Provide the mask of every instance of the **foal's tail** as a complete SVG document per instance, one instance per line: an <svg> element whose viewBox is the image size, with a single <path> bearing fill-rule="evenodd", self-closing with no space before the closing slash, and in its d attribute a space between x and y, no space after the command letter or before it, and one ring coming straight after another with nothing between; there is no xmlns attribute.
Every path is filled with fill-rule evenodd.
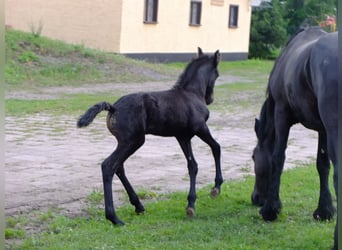
<svg viewBox="0 0 342 250"><path fill-rule="evenodd" d="M102 103L98 103L91 107L78 119L77 123L77 127L79 127L79 128L88 126L95 118L98 114L104 110L113 112L115 110L114 108L110 103L106 102L100 102Z"/></svg>

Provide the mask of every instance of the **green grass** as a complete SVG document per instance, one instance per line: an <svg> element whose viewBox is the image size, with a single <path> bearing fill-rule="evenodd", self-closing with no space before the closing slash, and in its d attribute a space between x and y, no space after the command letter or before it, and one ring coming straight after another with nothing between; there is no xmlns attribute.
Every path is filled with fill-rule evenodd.
<svg viewBox="0 0 342 250"><path fill-rule="evenodd" d="M85 109L93 105L98 102L105 101L112 102L116 101L120 97L110 94L98 94L94 95L88 94L77 94L73 95L66 95L59 99L36 100L14 99L5 99L5 111L6 115L18 115L40 113L47 113L53 115L71 115L80 114L85 111Z"/></svg>
<svg viewBox="0 0 342 250"><path fill-rule="evenodd" d="M274 61L268 60L261 60L254 59L250 60L241 61L227 62L223 62L219 64L219 72L222 73L227 73L238 76L250 78L252 75L254 80L256 76L260 76L264 77L264 75L269 75L271 69L274 63Z"/></svg>
<svg viewBox="0 0 342 250"><path fill-rule="evenodd" d="M33 85L38 87L67 85L72 86L79 85L84 83L103 82L136 82L168 79L175 76L178 69L160 64L148 63L127 58L121 55L109 53L87 48L82 45L73 45L23 32L12 30L5 30L6 52L5 78L7 90L15 90L24 88L28 88Z"/></svg>
<svg viewBox="0 0 342 250"><path fill-rule="evenodd" d="M174 193L167 196L157 197L157 201L144 200L146 211L144 215L135 215L133 206L127 205L118 209L118 215L126 222L126 226L114 226L104 218L104 211L96 206L98 202L102 204L101 194L97 192L90 195L92 202L88 216L81 216L74 219L58 215L48 217L52 218L40 234L28 235L20 235L25 238L20 245L12 245L12 249L173 249L328 249L332 246L333 238L334 221L328 222L318 222L312 219L312 212L316 208L319 192L318 176L314 166L308 166L286 171L282 177L281 194L283 209L277 221L273 222L264 222L258 215L259 208L251 205L250 196L253 189L253 178L249 177L241 181L234 181L223 184L221 195L215 200L209 199L209 187L202 189L198 192L196 218L190 219L185 217L186 193ZM13 222L9 229L13 227Z"/></svg>

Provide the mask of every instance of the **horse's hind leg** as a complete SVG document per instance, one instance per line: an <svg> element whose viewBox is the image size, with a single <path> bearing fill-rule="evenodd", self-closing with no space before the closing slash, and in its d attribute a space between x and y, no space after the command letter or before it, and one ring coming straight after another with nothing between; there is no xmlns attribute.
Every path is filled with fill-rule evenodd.
<svg viewBox="0 0 342 250"><path fill-rule="evenodd" d="M124 222L120 220L117 216L115 212L112 191L112 182L114 174L119 170L119 176L121 172L120 180L123 177L125 189L129 180L125 181L125 177L122 173L123 165L124 161L140 147L144 142L144 138L141 140L131 140L136 142L134 143L119 143L116 149L102 164L102 171L104 191L105 207L105 212L106 218L114 224L124 225ZM137 195L134 192L130 194L130 198Z"/></svg>
<svg viewBox="0 0 342 250"><path fill-rule="evenodd" d="M124 224L124 222L120 220L117 216L115 212L113 199L112 190L112 182L114 174L119 166L119 164L115 162L118 154L117 150L104 160L101 166L102 170L103 185L104 191L105 209L105 213L106 219L110 220L113 224L125 225Z"/></svg>
<svg viewBox="0 0 342 250"><path fill-rule="evenodd" d="M193 155L190 139L188 138L177 138L178 141L185 156L187 161L187 165L190 178L190 188L188 196L188 204L186 209L186 213L188 217L193 217L195 214L195 202L197 197L196 196L196 178L198 170L198 166Z"/></svg>
<svg viewBox="0 0 342 250"><path fill-rule="evenodd" d="M138 214L143 213L145 210L139 199L137 195L127 178L125 174L125 171L123 166L117 170L116 175L118 176L122 183L129 197L130 203L135 206L135 212Z"/></svg>
<svg viewBox="0 0 342 250"><path fill-rule="evenodd" d="M329 188L329 181L330 161L328 156L327 147L327 138L325 132L319 132L318 150L317 155L317 160L316 164L319 175L320 181L320 195L318 204L318 208L314 211L313 216L316 220L329 220L334 216L335 208L333 207L331 195Z"/></svg>

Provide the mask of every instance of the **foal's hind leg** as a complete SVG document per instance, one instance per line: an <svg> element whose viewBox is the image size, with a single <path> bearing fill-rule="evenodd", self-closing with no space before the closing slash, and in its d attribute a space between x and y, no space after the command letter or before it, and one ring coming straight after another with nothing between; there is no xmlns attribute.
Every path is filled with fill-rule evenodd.
<svg viewBox="0 0 342 250"><path fill-rule="evenodd" d="M125 174L124 167L122 166L117 170L116 175L118 176L126 190L127 193L129 197L130 203L135 206L135 212L138 214L143 213L145 210L138 197L130 183L127 178Z"/></svg>
<svg viewBox="0 0 342 250"><path fill-rule="evenodd" d="M105 213L106 219L110 220L113 224L125 225L124 224L124 222L120 220L117 216L115 212L112 193L112 182L114 174L119 166L115 161L118 156L119 152L117 150L109 156L109 157L105 159L101 166L102 167L102 171L103 185L104 191L105 209Z"/></svg>
<svg viewBox="0 0 342 250"><path fill-rule="evenodd" d="M314 211L313 216L316 220L329 220L334 216L335 208L333 207L331 195L329 188L329 181L330 161L328 156L327 147L327 138L325 132L321 132L319 135L318 149L317 156L317 160L316 164L319 175L320 181L320 195L318 204L318 208Z"/></svg>
<svg viewBox="0 0 342 250"><path fill-rule="evenodd" d="M177 139L186 158L188 166L188 170L190 178L190 188L188 196L188 204L186 209L186 213L188 217L193 217L195 214L195 202L197 197L196 196L196 178L198 170L198 166L193 155L190 139L188 138L177 138Z"/></svg>
<svg viewBox="0 0 342 250"><path fill-rule="evenodd" d="M112 191L112 184L113 176L119 169L119 176L121 173L120 180L121 178L125 181L123 183L126 189L130 191L129 195L134 201L136 205L136 209L138 209L137 207L140 202L135 193L133 189L129 189L130 185L128 187L128 181L122 173L123 165L124 161L140 147L144 142L144 138L138 141L134 140L136 142L134 144L130 143L119 143L116 149L102 164L102 171L104 191L105 207L105 212L106 218L114 224L124 225L124 222L120 220L117 216L115 212ZM138 208L141 209L141 207Z"/></svg>

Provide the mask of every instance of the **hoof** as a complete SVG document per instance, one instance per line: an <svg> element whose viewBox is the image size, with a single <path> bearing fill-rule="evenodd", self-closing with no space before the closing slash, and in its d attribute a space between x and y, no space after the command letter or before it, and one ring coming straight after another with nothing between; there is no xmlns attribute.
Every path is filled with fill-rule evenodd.
<svg viewBox="0 0 342 250"><path fill-rule="evenodd" d="M116 216L114 215L115 216L110 216L106 215L106 219L112 222L112 224L117 225L125 225L125 223Z"/></svg>
<svg viewBox="0 0 342 250"><path fill-rule="evenodd" d="M193 218L195 215L195 209L193 208L190 207L186 208L186 214L188 218Z"/></svg>
<svg viewBox="0 0 342 250"><path fill-rule="evenodd" d="M277 214L273 212L269 213L262 213L260 210L260 215L264 221L275 221L277 218Z"/></svg>
<svg viewBox="0 0 342 250"><path fill-rule="evenodd" d="M259 212L260 215L262 216L263 220L268 221L272 221L276 220L280 211L279 209L269 208L262 207Z"/></svg>
<svg viewBox="0 0 342 250"><path fill-rule="evenodd" d="M139 214L137 215L142 214L146 211L145 210L144 207L142 205L138 205L140 206L137 206L135 210L136 214Z"/></svg>
<svg viewBox="0 0 342 250"><path fill-rule="evenodd" d="M262 217L265 221L272 221L276 220L281 210L282 204L280 200L275 200L277 201L270 202L266 202L259 212Z"/></svg>
<svg viewBox="0 0 342 250"><path fill-rule="evenodd" d="M124 222L119 219L116 219L113 223L114 225L119 226L123 226L126 224Z"/></svg>
<svg viewBox="0 0 342 250"><path fill-rule="evenodd" d="M210 193L210 197L213 199L217 197L220 193L220 190L219 189L215 187L214 189L213 187Z"/></svg>
<svg viewBox="0 0 342 250"><path fill-rule="evenodd" d="M321 221L331 220L333 217L335 213L336 209L333 207L328 207L324 209L321 209L319 208L315 210L313 214L313 218L316 220Z"/></svg>

